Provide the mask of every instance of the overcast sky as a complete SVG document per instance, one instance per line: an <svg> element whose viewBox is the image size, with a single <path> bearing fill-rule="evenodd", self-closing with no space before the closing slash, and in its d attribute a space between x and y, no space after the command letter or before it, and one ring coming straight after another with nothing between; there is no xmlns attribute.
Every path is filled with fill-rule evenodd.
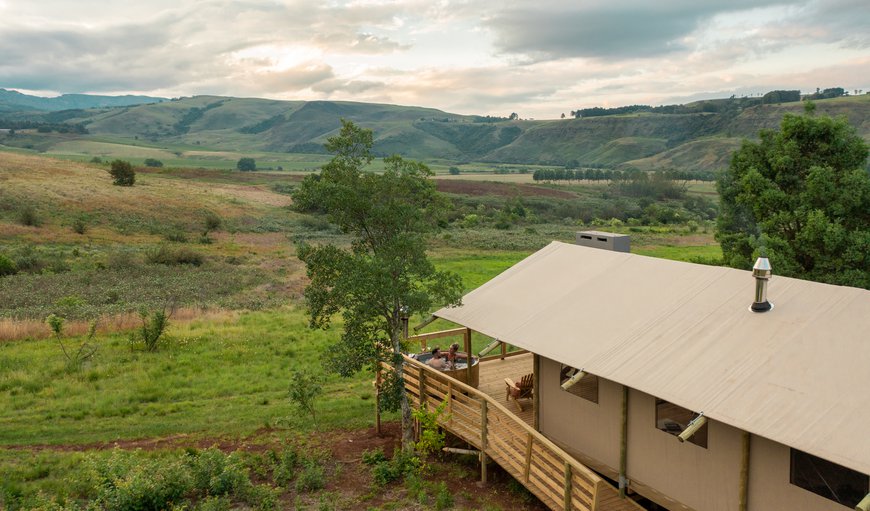
<svg viewBox="0 0 870 511"><path fill-rule="evenodd" d="M829 87L870 90L870 0L812 0L788 2L757 0L541 0L518 2L507 0L331 0L309 1L149 0L137 2L102 0L0 0L0 87L47 95L71 92L110 94L136 93L170 97L209 94L286 99L335 99L436 107L450 112L552 118L581 107L684 102L699 98L751 94L781 87L806 91Z"/></svg>

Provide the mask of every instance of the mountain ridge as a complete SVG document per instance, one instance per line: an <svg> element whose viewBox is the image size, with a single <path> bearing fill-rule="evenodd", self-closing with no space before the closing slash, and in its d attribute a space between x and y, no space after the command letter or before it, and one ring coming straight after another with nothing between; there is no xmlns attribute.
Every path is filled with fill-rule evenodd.
<svg viewBox="0 0 870 511"><path fill-rule="evenodd" d="M744 106L740 101L719 100L721 105L731 105L721 113L702 111L691 113L638 113L555 120L512 120L449 113L433 108L344 101L288 101L217 96L197 96L150 103L48 112L22 109L14 115L37 122L58 122L79 126L92 135L145 140L157 145L181 144L221 150L299 153L324 153L323 143L340 129L342 117L375 131L374 151L379 155L399 154L416 159L519 164L572 165L650 169L657 168L710 171L726 166L732 151L743 138L756 138L760 129L777 127L785 112L802 113L804 104L798 102ZM818 114L846 115L862 136L870 141L870 96L856 96L816 101Z"/></svg>

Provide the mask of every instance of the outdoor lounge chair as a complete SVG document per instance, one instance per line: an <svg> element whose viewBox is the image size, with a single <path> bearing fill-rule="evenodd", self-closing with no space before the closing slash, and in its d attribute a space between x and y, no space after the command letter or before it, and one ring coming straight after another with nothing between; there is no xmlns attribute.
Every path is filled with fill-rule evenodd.
<svg viewBox="0 0 870 511"><path fill-rule="evenodd" d="M523 408L519 401L521 399L529 399L533 398L534 382L534 377L533 373L531 373L521 377L518 383L515 383L511 378L505 378L506 390L506 400L513 400L520 412L522 412Z"/></svg>

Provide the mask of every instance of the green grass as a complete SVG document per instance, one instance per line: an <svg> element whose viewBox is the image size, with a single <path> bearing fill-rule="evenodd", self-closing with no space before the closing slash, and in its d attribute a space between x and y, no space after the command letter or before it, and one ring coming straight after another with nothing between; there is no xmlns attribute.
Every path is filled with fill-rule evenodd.
<svg viewBox="0 0 870 511"><path fill-rule="evenodd" d="M633 248L632 252L638 254L673 260L693 262L705 262L714 263L721 262L723 256L721 248L718 244L710 244L697 246L687 245L669 245L653 246Z"/></svg>
<svg viewBox="0 0 870 511"><path fill-rule="evenodd" d="M97 338L98 352L81 373L68 373L58 343L52 339L0 343L0 445L86 443L187 434L211 437L249 434L261 427L278 425L304 431L315 428L311 418L298 414L288 401L289 373L294 369L321 370L320 355L338 332L311 331L302 311L293 308L276 311L243 313L223 321L197 322L172 327L164 347L155 354L131 350L126 333ZM346 379L330 375L318 407L318 427L327 429L364 427L372 422L374 398L369 376Z"/></svg>

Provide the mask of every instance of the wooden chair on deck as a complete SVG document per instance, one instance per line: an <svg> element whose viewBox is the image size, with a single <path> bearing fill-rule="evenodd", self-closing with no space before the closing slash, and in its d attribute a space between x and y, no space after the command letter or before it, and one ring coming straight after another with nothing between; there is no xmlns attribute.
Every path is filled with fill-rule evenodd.
<svg viewBox="0 0 870 511"><path fill-rule="evenodd" d="M521 377L519 382L515 383L511 378L505 378L506 390L506 400L513 400L520 412L522 412L523 408L519 401L521 399L529 399L533 398L534 390L534 374L530 373Z"/></svg>

